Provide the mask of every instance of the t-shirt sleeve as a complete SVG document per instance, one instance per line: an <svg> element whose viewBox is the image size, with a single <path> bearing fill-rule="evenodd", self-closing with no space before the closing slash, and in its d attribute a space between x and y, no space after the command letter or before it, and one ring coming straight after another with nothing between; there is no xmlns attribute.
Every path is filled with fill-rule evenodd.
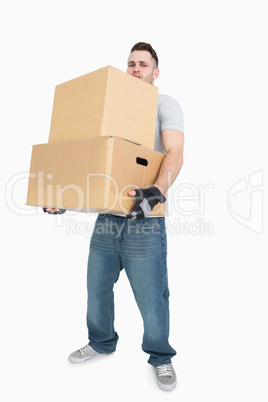
<svg viewBox="0 0 268 402"><path fill-rule="evenodd" d="M165 129L170 129L177 130L184 133L184 127L183 114L182 109L180 105L176 100L171 97L166 96L161 104L159 111L159 115L160 121L161 131Z"/></svg>

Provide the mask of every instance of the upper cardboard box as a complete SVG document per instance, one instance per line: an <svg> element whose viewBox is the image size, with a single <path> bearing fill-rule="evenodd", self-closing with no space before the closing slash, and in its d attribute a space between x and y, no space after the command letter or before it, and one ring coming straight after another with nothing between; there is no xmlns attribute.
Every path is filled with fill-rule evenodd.
<svg viewBox="0 0 268 402"><path fill-rule="evenodd" d="M67 141L102 136L116 136L135 142L153 150L154 146L158 94L159 89L111 66L107 67L98 70L56 86L55 91L50 131L49 142Z"/></svg>

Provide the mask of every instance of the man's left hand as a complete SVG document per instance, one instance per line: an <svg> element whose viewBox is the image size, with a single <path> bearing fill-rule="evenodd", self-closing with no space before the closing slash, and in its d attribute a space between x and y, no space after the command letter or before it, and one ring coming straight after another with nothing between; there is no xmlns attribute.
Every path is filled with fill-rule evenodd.
<svg viewBox="0 0 268 402"><path fill-rule="evenodd" d="M128 194L131 196L135 196L136 201L134 206L128 214L127 217L128 219L137 220L145 218L150 214L153 209L158 203L158 202L163 203L166 201L166 198L156 186L153 186L147 189L143 189L139 188L129 192Z"/></svg>

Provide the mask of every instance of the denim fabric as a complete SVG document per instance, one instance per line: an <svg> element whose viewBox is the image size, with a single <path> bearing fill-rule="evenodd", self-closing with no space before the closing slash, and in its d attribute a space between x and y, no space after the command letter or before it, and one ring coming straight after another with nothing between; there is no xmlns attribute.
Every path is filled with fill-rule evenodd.
<svg viewBox="0 0 268 402"><path fill-rule="evenodd" d="M118 338L114 328L114 296L113 287L119 276L121 270L125 269L144 323L144 330L142 350L150 355L148 362L154 366L170 363L172 358L176 353L169 343L169 295L166 260L167 249L166 241L165 218L158 218L142 219L138 221L133 221L126 218L107 214L100 214L96 221L90 244L90 249L88 263L87 285L88 293L87 320L89 343L95 350L101 353L111 353L115 351Z"/></svg>

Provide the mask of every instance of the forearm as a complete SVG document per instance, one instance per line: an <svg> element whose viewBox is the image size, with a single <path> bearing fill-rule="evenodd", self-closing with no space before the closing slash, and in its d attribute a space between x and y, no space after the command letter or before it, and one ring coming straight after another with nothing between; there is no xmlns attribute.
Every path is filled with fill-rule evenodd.
<svg viewBox="0 0 268 402"><path fill-rule="evenodd" d="M172 185L179 173L183 164L183 159L176 153L168 153L163 160L158 176L154 184L163 194L165 194L169 187Z"/></svg>

